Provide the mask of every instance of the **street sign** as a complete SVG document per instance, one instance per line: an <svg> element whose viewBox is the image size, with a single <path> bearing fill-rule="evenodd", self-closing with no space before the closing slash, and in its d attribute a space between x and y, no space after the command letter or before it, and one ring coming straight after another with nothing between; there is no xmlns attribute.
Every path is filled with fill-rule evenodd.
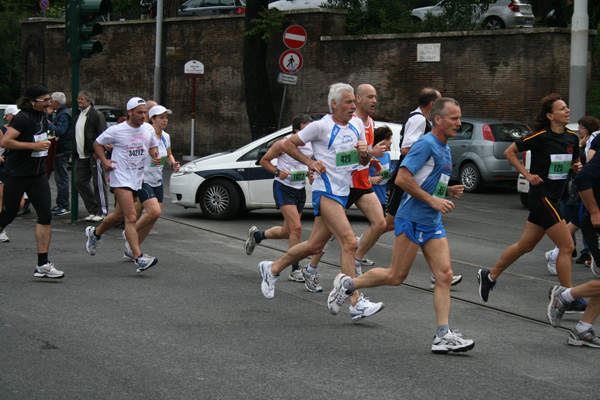
<svg viewBox="0 0 600 400"><path fill-rule="evenodd" d="M279 63L282 71L289 74L293 74L297 72L302 68L303 62L302 55L298 52L294 50L288 50L281 54Z"/></svg>
<svg viewBox="0 0 600 400"><path fill-rule="evenodd" d="M184 76L188 78L198 78L204 75L204 65L199 61L195 60L191 60L184 65Z"/></svg>
<svg viewBox="0 0 600 400"><path fill-rule="evenodd" d="M296 85L298 80L298 77L293 75L283 74L285 73L279 73L277 81L279 83L289 85Z"/></svg>
<svg viewBox="0 0 600 400"><path fill-rule="evenodd" d="M46 10L49 6L49 0L41 0L39 3L39 5L42 10Z"/></svg>
<svg viewBox="0 0 600 400"><path fill-rule="evenodd" d="M284 43L288 48L293 49L299 49L304 46L307 40L307 34L304 28L298 25L292 25L285 30L283 34L283 39Z"/></svg>

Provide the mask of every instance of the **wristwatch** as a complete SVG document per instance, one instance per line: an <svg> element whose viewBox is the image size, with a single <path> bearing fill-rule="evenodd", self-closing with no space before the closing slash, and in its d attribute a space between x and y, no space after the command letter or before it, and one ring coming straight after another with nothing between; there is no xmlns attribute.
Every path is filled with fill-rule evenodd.
<svg viewBox="0 0 600 400"><path fill-rule="evenodd" d="M278 177L280 170L278 169L276 169L274 175L276 177Z"/></svg>

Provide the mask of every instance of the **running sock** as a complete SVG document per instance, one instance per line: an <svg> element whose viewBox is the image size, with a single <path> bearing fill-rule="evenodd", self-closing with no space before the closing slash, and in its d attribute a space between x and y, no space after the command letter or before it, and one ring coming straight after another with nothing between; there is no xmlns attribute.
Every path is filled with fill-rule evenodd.
<svg viewBox="0 0 600 400"><path fill-rule="evenodd" d="M569 303L572 303L576 299L572 296L571 291L573 289L569 288L565 290L561 295L564 300Z"/></svg>
<svg viewBox="0 0 600 400"><path fill-rule="evenodd" d="M344 280L343 286L349 294L355 291L356 289L355 290L353 279L349 279L345 281Z"/></svg>
<svg viewBox="0 0 600 400"><path fill-rule="evenodd" d="M38 253L38 262L37 266L41 266L40 267L47 263L48 263L48 253Z"/></svg>
<svg viewBox="0 0 600 400"><path fill-rule="evenodd" d="M316 274L317 272L317 267L313 267L310 263L307 267L307 271L312 274Z"/></svg>
<svg viewBox="0 0 600 400"><path fill-rule="evenodd" d="M355 259L355 266L357 266L357 267L361 265L361 260L360 260L356 258Z"/></svg>
<svg viewBox="0 0 600 400"><path fill-rule="evenodd" d="M257 231L253 233L254 238L257 244L259 244L262 240L266 239L265 232L266 231Z"/></svg>
<svg viewBox="0 0 600 400"><path fill-rule="evenodd" d="M576 329L578 333L583 333L587 331L592 328L592 324L591 324L581 321L580 320L576 326Z"/></svg>
<svg viewBox="0 0 600 400"><path fill-rule="evenodd" d="M101 235L97 235L96 232L96 228L94 228L93 232L94 236L98 239L101 239Z"/></svg>
<svg viewBox="0 0 600 400"><path fill-rule="evenodd" d="M292 265L292 272L293 272L300 269L300 267L299 263L295 263L293 264Z"/></svg>
<svg viewBox="0 0 600 400"><path fill-rule="evenodd" d="M437 337L440 338L441 338L446 335L449 331L449 325L445 324L443 325L438 325L437 328Z"/></svg>

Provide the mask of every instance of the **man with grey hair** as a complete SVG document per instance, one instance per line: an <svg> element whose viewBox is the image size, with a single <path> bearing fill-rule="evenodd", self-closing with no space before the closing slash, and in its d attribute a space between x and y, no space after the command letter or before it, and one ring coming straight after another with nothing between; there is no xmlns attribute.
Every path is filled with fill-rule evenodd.
<svg viewBox="0 0 600 400"><path fill-rule="evenodd" d="M67 169L68 163L72 150L71 110L66 107L66 95L62 92L55 92L51 94L52 101L51 106L54 110L54 114L53 121L49 122L48 127L50 132L56 139L56 154L53 167L55 181L57 189L56 202L56 206L51 210L53 214L58 216L65 215L70 213L69 189L69 177Z"/></svg>
<svg viewBox="0 0 600 400"><path fill-rule="evenodd" d="M73 145L76 156L74 160L75 186L89 214L85 219L86 221L101 222L108 214L108 198L107 183L103 165L94 153L94 143L96 139L107 127L104 116L94 108L94 102L90 93L84 90L78 94L77 100L79 109L75 116L75 138Z"/></svg>
<svg viewBox="0 0 600 400"><path fill-rule="evenodd" d="M332 234L337 238L342 248L341 269L344 274L354 277L355 273L354 257L358 245L356 237L345 213L345 206L348 199L353 172L359 165L367 165L371 158L366 141L364 123L353 114L356 110L354 90L349 84L337 83L330 86L328 101L332 114L324 116L321 120L313 122L301 131L283 142L283 151L316 172L312 195L315 218L313 229L309 239L292 247L283 257L276 261L264 261L259 264L259 270L262 276L261 289L264 296L271 299L274 295L274 285L281 272L288 266L308 256L321 253ZM354 321L373 315L383 309L383 303L373 303L356 291L351 301L350 314ZM302 269L305 279L311 282L317 275L316 269L310 265ZM313 158L305 156L299 148L309 143L313 146Z"/></svg>
<svg viewBox="0 0 600 400"><path fill-rule="evenodd" d="M355 278L341 274L336 277L333 289L329 296L328 305L331 312L335 314L337 308L350 296L360 288L388 285L399 286L406 279L420 247L436 279L433 298L437 319L437 329L431 349L433 353L462 352L470 350L474 347L474 342L463 338L457 333L450 330L448 322L450 306L450 288L453 277L449 247L441 216L453 210L455 204L444 197L460 198L464 190L464 185L447 186L452 170L451 152L447 142L448 138L455 137L460 126L461 110L457 101L449 98L442 98L435 101L431 111L433 126L431 132L424 135L413 144L410 151L402 162L395 183L405 191L396 215L395 224L396 241L393 248L392 261L389 268L374 268Z"/></svg>

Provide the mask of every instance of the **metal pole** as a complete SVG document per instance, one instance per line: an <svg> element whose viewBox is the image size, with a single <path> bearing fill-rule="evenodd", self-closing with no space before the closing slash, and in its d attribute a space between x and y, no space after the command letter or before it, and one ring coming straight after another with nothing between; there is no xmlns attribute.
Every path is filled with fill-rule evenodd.
<svg viewBox="0 0 600 400"><path fill-rule="evenodd" d="M196 87L195 82L196 84L196 78L192 78L192 103L191 124L191 145L190 156L193 160L194 152L194 146L195 126L195 109Z"/></svg>
<svg viewBox="0 0 600 400"><path fill-rule="evenodd" d="M285 84L284 85L284 89L283 94L282 101L279 118L278 125L278 129L281 129L281 126L282 116L284 108L286 94L287 86L289 85Z"/></svg>
<svg viewBox="0 0 600 400"><path fill-rule="evenodd" d="M154 79L154 91L153 98L157 103L161 103L160 99L161 95L161 65L162 35L163 13L163 0L158 0L157 3L156 30L155 60Z"/></svg>
<svg viewBox="0 0 600 400"><path fill-rule="evenodd" d="M79 39L77 35L79 22L79 0L68 0L70 5L70 11L71 31L69 34L71 41L71 45L70 49L72 65L72 101L71 126L73 135L75 135L75 124L76 122L74 118L76 113L79 109L77 100L80 86L80 66L81 56L80 58L78 43ZM70 186L71 186L71 222L78 221L78 193L75 186L74 160L79 156L75 148L72 153L72 162Z"/></svg>
<svg viewBox="0 0 600 400"><path fill-rule="evenodd" d="M585 115L586 111L587 87L587 68L589 28L589 17L587 12L588 0L575 0L574 7L574 13L572 18L571 35L571 51L570 74L569 104L571 121L576 121Z"/></svg>

